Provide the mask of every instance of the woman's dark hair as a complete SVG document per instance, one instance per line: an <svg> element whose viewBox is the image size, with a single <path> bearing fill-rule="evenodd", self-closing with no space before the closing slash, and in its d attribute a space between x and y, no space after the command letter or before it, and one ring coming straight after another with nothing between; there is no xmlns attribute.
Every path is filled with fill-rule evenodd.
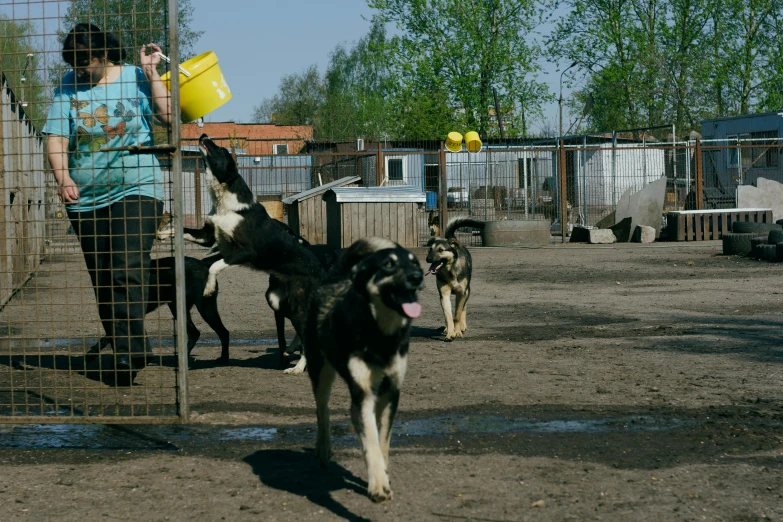
<svg viewBox="0 0 783 522"><path fill-rule="evenodd" d="M121 46L119 39L112 32L105 32L93 24L79 23L69 32L64 41L62 54L65 62L72 66L88 63L92 57L102 58L105 56L110 62L119 63L125 59L126 52Z"/></svg>

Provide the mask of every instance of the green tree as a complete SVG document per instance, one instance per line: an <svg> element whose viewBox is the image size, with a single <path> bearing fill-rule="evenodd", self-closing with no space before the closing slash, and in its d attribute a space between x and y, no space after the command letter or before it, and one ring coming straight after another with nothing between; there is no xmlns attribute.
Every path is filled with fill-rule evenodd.
<svg viewBox="0 0 783 522"><path fill-rule="evenodd" d="M392 107L390 98L394 82L394 72L387 57L391 49L387 41L384 27L379 24L373 24L368 34L350 48L340 45L331 53L329 63L324 78L324 104L319 114L316 131L318 136L334 140L345 140L359 136L368 139L381 139L389 130L386 123L389 119L389 111Z"/></svg>
<svg viewBox="0 0 783 522"><path fill-rule="evenodd" d="M369 0L368 5L378 11L373 20L382 23L394 22L401 35L394 39L397 51L393 57L401 73L398 78L403 93L424 94L419 87L437 87L436 95L446 95L453 122L476 130L485 138L489 129L490 108L494 105L492 91L495 86L504 107L517 106L520 100L524 100L523 109L528 112L526 119L540 110L528 97L531 92L545 92L546 88L535 79L540 67L538 63L540 51L530 38L538 17L535 0L477 0L456 2L445 0ZM429 101L423 105L433 108Z"/></svg>
<svg viewBox="0 0 783 522"><path fill-rule="evenodd" d="M114 32L120 39L124 47L128 50L129 60L135 60L141 45L152 42L158 43L166 54L170 46L168 30L168 0L72 0L63 19L62 33L66 33L78 22L90 22L105 30ZM178 5L178 41L181 62L193 55L193 48L203 32L193 31L190 27L193 10L191 0L179 0Z"/></svg>
<svg viewBox="0 0 783 522"><path fill-rule="evenodd" d="M279 88L279 93L271 98L265 99L253 109L252 121L266 123L275 123L285 125L315 125L318 115L324 103L324 83L316 66L312 65L301 73L284 76L281 80Z"/></svg>
<svg viewBox="0 0 783 522"><path fill-rule="evenodd" d="M7 81L7 86L24 105L23 109L33 122L34 126L40 130L47 110L48 88L44 84L43 76L40 67L42 53L30 44L31 37L34 33L34 29L30 21L13 21L0 14L0 71Z"/></svg>

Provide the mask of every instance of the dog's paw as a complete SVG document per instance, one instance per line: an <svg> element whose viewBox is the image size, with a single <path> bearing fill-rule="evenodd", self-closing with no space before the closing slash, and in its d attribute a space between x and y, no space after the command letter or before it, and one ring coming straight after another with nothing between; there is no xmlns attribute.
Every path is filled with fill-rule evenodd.
<svg viewBox="0 0 783 522"><path fill-rule="evenodd" d="M215 293L216 286L216 277L212 274L210 274L204 289L203 296L208 297Z"/></svg>
<svg viewBox="0 0 783 522"><path fill-rule="evenodd" d="M316 446L315 454L318 461L322 467L327 467L332 457L332 452L331 445L329 441L325 442L318 442Z"/></svg>
<svg viewBox="0 0 783 522"><path fill-rule="evenodd" d="M306 359L303 355L298 362L294 367L284 370L284 374L295 375L302 375L306 368Z"/></svg>
<svg viewBox="0 0 783 522"><path fill-rule="evenodd" d="M368 495L371 500L376 503L382 502L393 498L393 494L390 487L388 476L384 474L384 477L377 480L370 479L368 489Z"/></svg>
<svg viewBox="0 0 783 522"><path fill-rule="evenodd" d="M457 335L457 331L453 329L449 330L448 328L445 334L445 340L448 341L452 341Z"/></svg>

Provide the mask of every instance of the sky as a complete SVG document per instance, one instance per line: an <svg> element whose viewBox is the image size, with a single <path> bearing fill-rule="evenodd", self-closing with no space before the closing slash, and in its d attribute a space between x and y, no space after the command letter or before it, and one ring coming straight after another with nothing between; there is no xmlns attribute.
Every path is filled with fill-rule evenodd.
<svg viewBox="0 0 783 522"><path fill-rule="evenodd" d="M194 52L214 51L218 57L220 67L232 92L231 100L205 117L205 121L218 122L223 121L250 122L254 106L277 93L282 77L303 71L314 63L323 75L331 53L339 43L350 47L369 31L372 12L365 0L301 0L297 2L275 2L252 0L191 0L193 11L191 29L205 32L195 46ZM558 93L560 76L554 64L542 64L545 69L539 79L548 84L553 93ZM556 129L558 118L558 106L556 102L545 106L545 116ZM564 81L563 93L566 98L569 91Z"/></svg>
<svg viewBox="0 0 783 522"><path fill-rule="evenodd" d="M212 50L218 57L219 65L232 92L231 100L205 117L205 121L215 122L232 121L244 123L251 122L254 106L275 95L284 76L303 72L314 63L323 75L328 64L330 54L340 43L349 48L368 33L373 12L367 5L367 0L299 0L295 2L273 2L266 0L191 0L193 11L190 29L204 32L192 50L197 54ZM0 13L10 17L45 18L44 27L38 29L48 34L54 34L58 28L59 18L66 10L68 2L64 0L0 0ZM548 85L551 92L557 95L560 87L560 71L555 63L542 63L542 71L538 79ZM550 129L556 129L558 122L558 105L556 101L544 106L544 117ZM570 92L567 80L563 84L563 95L566 100ZM59 50L59 42L55 39L46 46L54 45L54 57ZM543 122L532 122L534 132L540 132ZM568 129L568 118L566 113L564 127Z"/></svg>

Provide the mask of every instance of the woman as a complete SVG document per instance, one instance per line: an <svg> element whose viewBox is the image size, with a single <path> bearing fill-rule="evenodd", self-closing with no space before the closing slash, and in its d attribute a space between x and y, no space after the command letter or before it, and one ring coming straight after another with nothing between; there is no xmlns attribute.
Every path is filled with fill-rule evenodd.
<svg viewBox="0 0 783 522"><path fill-rule="evenodd" d="M58 195L65 204L68 216L79 239L98 303L99 313L107 336L111 339L115 354L114 368L116 384L131 385L136 370L143 368L150 353L144 327L145 305L148 294L150 252L163 211L163 178L157 158L152 154L130 154L126 151L107 151L102 149L153 144L153 118L165 124L170 124L171 113L169 93L157 72L160 48L154 44L143 45L140 51L140 67L124 63L125 54L117 37L91 24L79 23L64 39L62 57L73 69L64 76L54 94L54 98L43 133L47 134L48 157L58 184Z"/></svg>

